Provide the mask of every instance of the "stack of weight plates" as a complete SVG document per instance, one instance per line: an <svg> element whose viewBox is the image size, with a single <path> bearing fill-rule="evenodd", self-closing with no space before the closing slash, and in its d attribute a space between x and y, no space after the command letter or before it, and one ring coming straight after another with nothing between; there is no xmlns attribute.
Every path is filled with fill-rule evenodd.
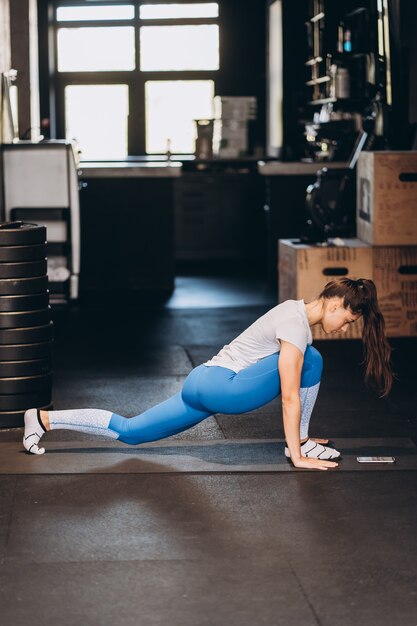
<svg viewBox="0 0 417 626"><path fill-rule="evenodd" d="M46 227L22 222L0 223L0 427L13 427L22 426L24 413L28 408L51 408L52 373L51 368L51 354L53 326L50 313L46 254Z"/></svg>

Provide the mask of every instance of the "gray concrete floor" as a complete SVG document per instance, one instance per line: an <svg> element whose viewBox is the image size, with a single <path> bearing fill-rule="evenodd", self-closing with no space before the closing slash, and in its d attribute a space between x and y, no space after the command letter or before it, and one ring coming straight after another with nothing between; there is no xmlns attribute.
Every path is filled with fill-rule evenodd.
<svg viewBox="0 0 417 626"><path fill-rule="evenodd" d="M78 474L0 475L0 622L6 626L34 625L91 626L123 625L158 626L236 625L243 626L359 626L415 626L417 622L417 504L417 471L339 472L217 473L147 474L85 472L81 457ZM131 416L177 391L191 367L212 355L272 305L267 299L257 305L199 309L180 307L124 309L117 303L101 308L75 308L54 315L56 336L54 352L54 407L100 406ZM324 377L312 424L312 436L347 437L408 437L417 444L415 368L416 339L393 339L395 365L399 378L390 399L378 400L361 382L361 342L341 340L317 343L325 361ZM242 416L217 415L172 440L203 441L281 438L283 434L279 401ZM62 431L47 435L50 443L78 440L93 449L101 444L95 439ZM18 454L21 429L0 431L0 442L15 442Z"/></svg>

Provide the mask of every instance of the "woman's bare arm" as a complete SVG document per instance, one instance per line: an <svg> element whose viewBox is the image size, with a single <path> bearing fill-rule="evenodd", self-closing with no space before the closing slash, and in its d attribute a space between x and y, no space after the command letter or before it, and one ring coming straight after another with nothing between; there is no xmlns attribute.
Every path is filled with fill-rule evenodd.
<svg viewBox="0 0 417 626"><path fill-rule="evenodd" d="M287 445L290 451L292 460L301 457L300 444L300 422L301 414L300 387L301 373L304 359L300 350L292 344L281 340L281 349L278 363L281 385L284 429Z"/></svg>
<svg viewBox="0 0 417 626"><path fill-rule="evenodd" d="M301 455L300 442L300 426L301 412L300 389L301 374L304 360L304 356L296 346L286 341L281 341L281 348L278 363L278 367L281 384L284 429L287 445L289 449L292 461L295 467L299 467L324 470L339 465L334 462L305 457Z"/></svg>

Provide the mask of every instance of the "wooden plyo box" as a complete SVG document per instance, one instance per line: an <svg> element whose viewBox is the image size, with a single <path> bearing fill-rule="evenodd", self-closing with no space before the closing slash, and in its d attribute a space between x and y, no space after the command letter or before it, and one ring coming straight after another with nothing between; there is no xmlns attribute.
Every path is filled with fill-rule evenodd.
<svg viewBox="0 0 417 626"><path fill-rule="evenodd" d="M346 245L342 247L302 244L299 240L285 239L280 239L278 243L279 268L279 301L282 302L289 299L303 299L308 302L316 298L322 290L326 283L336 277L345 276L355 279L360 278L372 278L372 247L366 243L357 239L344 239ZM361 338L362 332L362 321L349 325L346 333L326 335L318 324L312 328L313 339L334 339Z"/></svg>
<svg viewBox="0 0 417 626"><path fill-rule="evenodd" d="M357 167L357 236L365 242L375 245L393 246L402 245L417 245L417 151L377 151L375 152L362 152L359 157Z"/></svg>
<svg viewBox="0 0 417 626"><path fill-rule="evenodd" d="M379 304L385 320L387 337L402 337L417 336L417 246L403 246L381 247L373 247L373 274L375 283L377 287Z"/></svg>

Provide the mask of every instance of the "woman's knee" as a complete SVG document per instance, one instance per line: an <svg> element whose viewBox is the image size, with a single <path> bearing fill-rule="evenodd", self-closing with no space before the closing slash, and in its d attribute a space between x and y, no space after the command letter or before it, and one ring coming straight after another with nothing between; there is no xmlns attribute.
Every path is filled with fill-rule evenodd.
<svg viewBox="0 0 417 626"><path fill-rule="evenodd" d="M310 387L320 382L323 369L323 358L316 348L309 346L305 353L301 381L301 387Z"/></svg>

